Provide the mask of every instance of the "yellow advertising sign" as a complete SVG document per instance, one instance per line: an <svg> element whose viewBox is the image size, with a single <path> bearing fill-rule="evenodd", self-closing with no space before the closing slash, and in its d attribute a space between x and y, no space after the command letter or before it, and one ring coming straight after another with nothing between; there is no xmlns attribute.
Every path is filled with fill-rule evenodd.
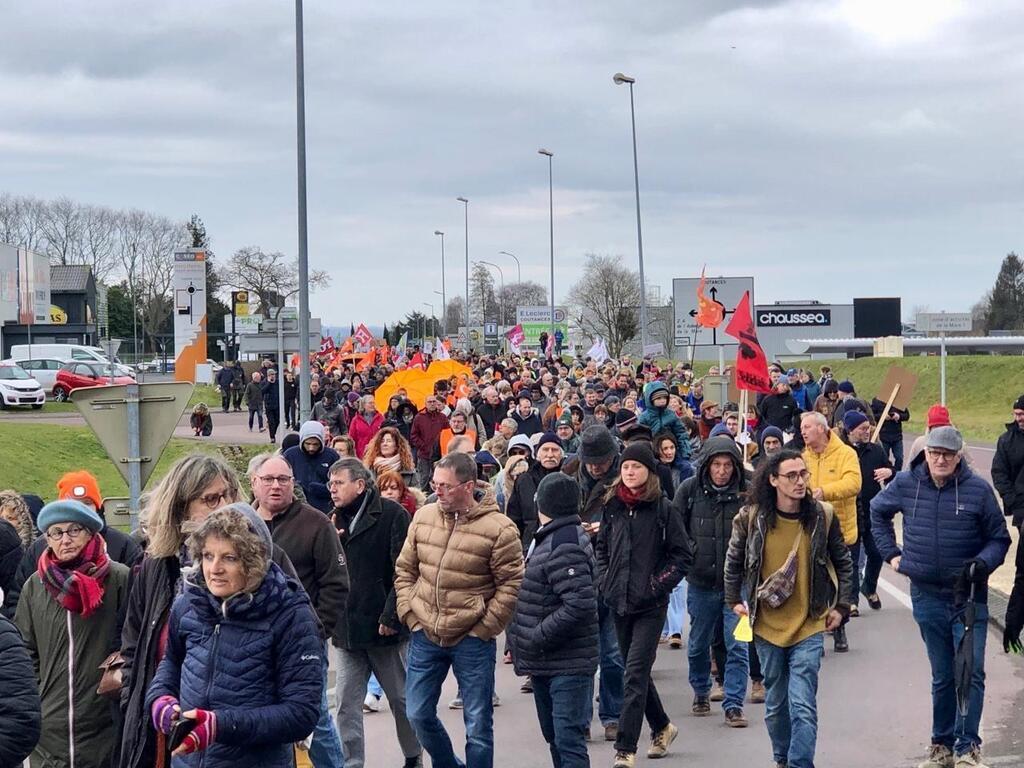
<svg viewBox="0 0 1024 768"><path fill-rule="evenodd" d="M68 317L66 312L58 306L51 304L49 310L49 323L56 325L66 325L68 322Z"/></svg>

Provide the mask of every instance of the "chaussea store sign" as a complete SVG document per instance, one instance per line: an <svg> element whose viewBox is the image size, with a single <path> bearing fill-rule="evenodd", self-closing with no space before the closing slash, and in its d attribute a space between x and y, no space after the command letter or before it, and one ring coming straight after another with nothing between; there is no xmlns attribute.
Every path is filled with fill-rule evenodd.
<svg viewBox="0 0 1024 768"><path fill-rule="evenodd" d="M761 327L782 327L809 326L826 327L831 325L831 310L817 307L807 308L781 308L762 309L757 314L757 324Z"/></svg>

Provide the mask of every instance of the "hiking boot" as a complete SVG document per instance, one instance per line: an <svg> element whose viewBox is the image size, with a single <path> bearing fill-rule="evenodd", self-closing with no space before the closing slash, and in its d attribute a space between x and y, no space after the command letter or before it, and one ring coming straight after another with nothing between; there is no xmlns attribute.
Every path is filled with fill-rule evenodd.
<svg viewBox="0 0 1024 768"><path fill-rule="evenodd" d="M849 646L846 634L845 627L839 627L833 632L834 640L834 649L836 653L843 653L849 651Z"/></svg>
<svg viewBox="0 0 1024 768"><path fill-rule="evenodd" d="M763 682L754 681L751 687L750 702L753 704L764 704L766 697L766 690Z"/></svg>
<svg viewBox="0 0 1024 768"><path fill-rule="evenodd" d="M618 750L616 753L612 768L635 768L636 762L636 753Z"/></svg>
<svg viewBox="0 0 1024 768"><path fill-rule="evenodd" d="M731 708L725 711L725 722L727 726L734 728L744 728L748 726L748 722L744 716L742 710L738 708Z"/></svg>
<svg viewBox="0 0 1024 768"><path fill-rule="evenodd" d="M698 716L707 716L711 713L710 701L707 696L698 696L700 695L694 697L691 710L693 715Z"/></svg>
<svg viewBox="0 0 1024 768"><path fill-rule="evenodd" d="M676 633L671 635L669 639L669 647L672 649L681 649L683 646L682 640L680 634Z"/></svg>
<svg viewBox="0 0 1024 768"><path fill-rule="evenodd" d="M957 756L953 764L955 768L988 768L981 761L981 753L979 748L975 746L968 752Z"/></svg>
<svg viewBox="0 0 1024 768"><path fill-rule="evenodd" d="M946 746L939 744L932 744L929 749L928 755L928 759L918 764L917 768L954 768L954 757L951 750Z"/></svg>
<svg viewBox="0 0 1024 768"><path fill-rule="evenodd" d="M875 593L865 596L870 607L874 610L880 610L882 606L879 596Z"/></svg>
<svg viewBox="0 0 1024 768"><path fill-rule="evenodd" d="M647 752L648 759L659 759L666 756L669 747L678 735L678 728L670 722L661 730L656 733L652 733L652 743Z"/></svg>
<svg viewBox="0 0 1024 768"><path fill-rule="evenodd" d="M405 758L403 765L403 768L422 768L422 760L420 756Z"/></svg>
<svg viewBox="0 0 1024 768"><path fill-rule="evenodd" d="M604 726L604 740L608 742L613 742L617 739L618 733L618 725L613 723Z"/></svg>
<svg viewBox="0 0 1024 768"><path fill-rule="evenodd" d="M713 685L709 698L711 702L723 702L725 697L724 689L721 683L715 682Z"/></svg>

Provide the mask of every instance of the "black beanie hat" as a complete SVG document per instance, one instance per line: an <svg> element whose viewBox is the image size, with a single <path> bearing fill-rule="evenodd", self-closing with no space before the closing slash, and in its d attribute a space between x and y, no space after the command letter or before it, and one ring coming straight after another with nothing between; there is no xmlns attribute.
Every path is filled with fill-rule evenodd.
<svg viewBox="0 0 1024 768"><path fill-rule="evenodd" d="M550 518L556 518L579 514L579 489L575 481L563 473L556 471L544 477L538 485L535 496L537 511Z"/></svg>
<svg viewBox="0 0 1024 768"><path fill-rule="evenodd" d="M625 425L636 422L637 418L635 413L625 408L621 408L615 415L614 420L615 425L621 428Z"/></svg>
<svg viewBox="0 0 1024 768"><path fill-rule="evenodd" d="M657 472L657 465L651 444L647 442L636 442L627 446L622 455L622 462L631 461L635 461L647 467L650 472Z"/></svg>
<svg viewBox="0 0 1024 768"><path fill-rule="evenodd" d="M1024 393L1015 401L1013 408L1015 410L1024 410Z"/></svg>
<svg viewBox="0 0 1024 768"><path fill-rule="evenodd" d="M582 462L597 464L613 459L618 451L617 445L610 431L603 425L592 425L582 431L579 452L579 457Z"/></svg>

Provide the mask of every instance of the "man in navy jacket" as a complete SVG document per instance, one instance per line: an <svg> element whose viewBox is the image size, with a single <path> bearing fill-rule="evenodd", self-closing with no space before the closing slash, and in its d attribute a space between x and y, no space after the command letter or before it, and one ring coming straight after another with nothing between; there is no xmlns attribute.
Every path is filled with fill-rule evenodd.
<svg viewBox="0 0 1024 768"><path fill-rule="evenodd" d="M933 723L929 756L918 768L964 768L981 765L979 732L984 694L984 656L988 617L987 577L1003 563L1011 541L992 487L962 462L963 439L954 427L938 427L928 434L924 454L912 461L911 470L898 473L890 484L871 501L872 532L882 558L910 579L913 613L926 646L932 673ZM966 717L958 712L954 679L954 658L956 646L963 633L964 605L973 583L977 605L973 636L974 668ZM897 546L892 522L896 512L903 512L903 549Z"/></svg>

